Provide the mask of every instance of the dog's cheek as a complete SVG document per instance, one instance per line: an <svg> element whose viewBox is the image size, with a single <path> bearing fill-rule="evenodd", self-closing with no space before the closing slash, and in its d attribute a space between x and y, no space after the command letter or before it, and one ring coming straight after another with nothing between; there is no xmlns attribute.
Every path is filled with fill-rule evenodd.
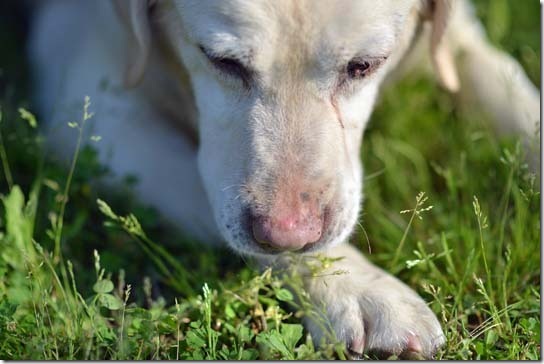
<svg viewBox="0 0 544 364"><path fill-rule="evenodd" d="M217 225L221 229L223 236L227 239L225 228L227 224L232 227L236 224L225 220L230 217L237 216L241 213L242 209L241 204L241 199L237 198L239 194L239 187L243 182L243 167L246 163L243 143L237 142L236 133L228 128L223 128L219 126L214 129L211 119L205 128L201 132L201 142L198 153L198 169L214 214Z"/></svg>
<svg viewBox="0 0 544 364"><path fill-rule="evenodd" d="M376 78L348 98L344 99L339 103L340 111L348 129L353 129L353 132L363 132L371 115L372 111L374 107L378 92L378 89L381 79Z"/></svg>
<svg viewBox="0 0 544 364"><path fill-rule="evenodd" d="M227 126L229 119L228 117L229 113L228 97L213 76L201 72L192 78L193 88L195 99L199 113L199 128L202 133L202 127L215 127Z"/></svg>

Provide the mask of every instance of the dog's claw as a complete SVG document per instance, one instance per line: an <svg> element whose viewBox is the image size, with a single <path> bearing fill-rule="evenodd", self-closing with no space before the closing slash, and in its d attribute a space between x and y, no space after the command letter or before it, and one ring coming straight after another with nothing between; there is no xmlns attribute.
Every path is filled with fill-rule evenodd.
<svg viewBox="0 0 544 364"><path fill-rule="evenodd" d="M399 357L409 356L414 359L431 358L433 354L445 341L444 335L437 317L423 300L415 292L400 281L369 264L356 252L351 251L351 247L345 245L346 250L340 250L341 254L350 258L335 263L335 269L348 269L348 274L309 280L307 288L313 300L317 301L323 307L338 341L345 342L347 354L353 359L364 353L381 358L386 358L392 355ZM319 344L324 335L315 319L308 317L305 322L315 341Z"/></svg>
<svg viewBox="0 0 544 364"><path fill-rule="evenodd" d="M350 345L348 349L348 355L350 359L355 360L362 359L363 354L365 347L365 338L363 334L361 337L358 337L352 340Z"/></svg>
<svg viewBox="0 0 544 364"><path fill-rule="evenodd" d="M348 349L347 356L349 360L362 360L363 358L363 353L359 353L355 352L350 349Z"/></svg>
<svg viewBox="0 0 544 364"><path fill-rule="evenodd" d="M411 333L407 340L405 349L400 353L394 353L378 350L373 352L381 357L395 360L396 359L401 358L405 360L425 360L427 359L423 353L424 350L421 344L420 338L415 334ZM361 360L365 351L366 341L365 343L365 334L352 340L347 350L347 355L350 360Z"/></svg>
<svg viewBox="0 0 544 364"><path fill-rule="evenodd" d="M413 334L411 334L408 339L407 344L406 350L412 352L417 353L421 353L423 350L420 340L417 335Z"/></svg>
<svg viewBox="0 0 544 364"><path fill-rule="evenodd" d="M360 353L362 354L364 350L365 346L365 339L364 335L360 337L353 340L352 343L351 347L350 349L355 352Z"/></svg>
<svg viewBox="0 0 544 364"><path fill-rule="evenodd" d="M412 333L408 338L406 347L401 355L402 359L409 360L420 360L431 359L427 358L423 355L423 348L420 339L417 335Z"/></svg>

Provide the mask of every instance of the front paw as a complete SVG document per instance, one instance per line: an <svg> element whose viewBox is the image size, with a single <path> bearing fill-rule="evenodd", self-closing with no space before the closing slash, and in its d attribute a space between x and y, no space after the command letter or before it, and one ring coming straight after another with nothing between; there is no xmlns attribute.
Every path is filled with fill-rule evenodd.
<svg viewBox="0 0 544 364"><path fill-rule="evenodd" d="M415 292L394 277L390 276L374 267L374 271L363 276L351 273L325 278L315 278L308 282L309 293L317 307L321 307L324 320L316 318L306 320L306 325L315 341L319 343L322 338L327 340L326 333L332 331L338 341L344 342L351 358L361 357L364 352L372 352L382 355L397 355L403 357L415 357L432 358L437 349L445 342L444 334L435 315Z"/></svg>

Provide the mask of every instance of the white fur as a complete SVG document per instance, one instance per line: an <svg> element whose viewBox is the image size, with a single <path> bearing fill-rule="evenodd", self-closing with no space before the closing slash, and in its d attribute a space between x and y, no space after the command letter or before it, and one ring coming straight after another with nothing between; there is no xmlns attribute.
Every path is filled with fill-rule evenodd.
<svg viewBox="0 0 544 364"><path fill-rule="evenodd" d="M332 268L347 268L350 274L307 281L307 288L318 304L324 303L336 333L355 353L369 347L397 353L414 347L429 357L444 340L438 321L420 298L401 282L368 263L359 252L344 243L354 227L361 202L362 168L359 156L363 132L383 80L406 55L421 18L419 14L432 9L423 2L445 0L350 0L319 2L299 0L249 1L166 0L157 2L154 24L172 51L165 57L155 39L147 40L147 25L132 32L140 41L137 53L131 52L131 37L114 13L114 7L107 1L77 2L70 0L51 0L42 4L35 19L30 51L37 86L36 103L48 121L52 145L59 155L69 156L74 135L64 124L78 118L84 95L90 95L96 118L91 122L93 133L103 137L97 146L100 160L111 168L117 177L130 173L140 178L136 190L143 201L159 208L165 216L179 225L187 233L209 243L224 240L238 252L270 259L243 224L245 205L254 197L264 210L276 188L270 177L300 178L321 188L327 184L333 215L329 230L316 245L332 256L343 255L347 258ZM463 51L469 56L459 61L462 93L471 87L484 108L510 129L528 136L535 132L533 122L539 121L538 91L528 80L514 60L489 46L468 4L458 0L440 50L447 46L455 54ZM248 90L241 81L218 71L198 48L200 44L215 54L224 54L248 61L259 76ZM367 79L350 83L345 90L336 88L340 71L354 55L375 59L388 57ZM446 84L456 88L449 52L443 52L435 65ZM197 149L180 127L195 127L201 139ZM138 28L142 12L130 12L129 23ZM123 82L134 83L142 76L142 83L131 91L124 88ZM310 322L308 327L317 339L322 333ZM443 15L440 26L432 27L432 32L441 31L446 21ZM141 56L151 46L149 59L129 59ZM137 64L126 72L127 62ZM147 64L145 76L137 73ZM119 2L122 6L142 0Z"/></svg>

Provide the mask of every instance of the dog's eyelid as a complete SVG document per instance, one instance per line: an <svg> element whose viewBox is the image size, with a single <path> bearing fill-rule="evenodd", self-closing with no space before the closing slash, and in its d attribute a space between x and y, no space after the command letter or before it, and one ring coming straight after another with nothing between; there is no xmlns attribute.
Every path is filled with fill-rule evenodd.
<svg viewBox="0 0 544 364"><path fill-rule="evenodd" d="M209 59L223 58L227 57L218 54L215 52L201 45L198 45L198 47L203 54Z"/></svg>

